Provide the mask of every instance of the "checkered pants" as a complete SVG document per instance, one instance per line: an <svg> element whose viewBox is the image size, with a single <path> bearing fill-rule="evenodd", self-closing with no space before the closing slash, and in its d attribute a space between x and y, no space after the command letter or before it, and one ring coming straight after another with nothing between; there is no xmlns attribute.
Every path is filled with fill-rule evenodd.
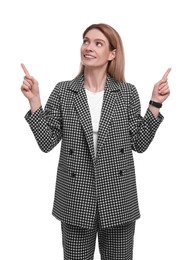
<svg viewBox="0 0 191 260"><path fill-rule="evenodd" d="M101 256L101 260L133 260L133 244L134 238L135 222L130 222L124 225L115 226L115 227L101 229L100 226L98 210L97 211L95 221L95 225L94 229L87 229L76 226L74 226L61 222L62 232L62 239L64 251L64 260L93 260L94 256L96 240L96 236L98 232L98 239L99 251Z"/></svg>

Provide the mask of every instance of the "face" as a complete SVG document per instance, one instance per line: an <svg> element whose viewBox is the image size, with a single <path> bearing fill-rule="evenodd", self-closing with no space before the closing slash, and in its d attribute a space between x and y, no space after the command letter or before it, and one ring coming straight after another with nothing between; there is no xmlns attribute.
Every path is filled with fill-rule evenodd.
<svg viewBox="0 0 191 260"><path fill-rule="evenodd" d="M81 47L81 60L82 64L86 67L96 68L101 67L107 67L108 62L115 58L115 50L111 51L109 48L109 42L103 33L97 29L90 29L92 30L88 31L83 40L83 43Z"/></svg>

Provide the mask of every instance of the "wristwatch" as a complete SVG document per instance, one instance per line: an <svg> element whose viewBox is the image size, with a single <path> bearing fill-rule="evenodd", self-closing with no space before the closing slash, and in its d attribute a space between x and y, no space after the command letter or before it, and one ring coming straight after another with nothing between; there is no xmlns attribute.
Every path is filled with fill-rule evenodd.
<svg viewBox="0 0 191 260"><path fill-rule="evenodd" d="M149 104L157 108L161 108L162 107L162 103L160 103L150 100Z"/></svg>

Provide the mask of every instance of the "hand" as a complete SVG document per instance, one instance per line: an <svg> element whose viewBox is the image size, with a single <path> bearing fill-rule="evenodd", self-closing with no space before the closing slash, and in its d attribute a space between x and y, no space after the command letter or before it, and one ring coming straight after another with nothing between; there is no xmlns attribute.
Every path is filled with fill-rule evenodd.
<svg viewBox="0 0 191 260"><path fill-rule="evenodd" d="M30 75L27 69L24 64L21 64L21 66L25 74L22 86L21 85L21 90L25 97L30 101L31 99L39 96L39 90L38 83L36 79Z"/></svg>
<svg viewBox="0 0 191 260"><path fill-rule="evenodd" d="M27 69L24 64L21 64L21 66L25 74L22 86L21 85L21 90L24 95L29 101L31 107L31 111L34 112L41 106L40 96L38 82L35 78L30 75Z"/></svg>
<svg viewBox="0 0 191 260"><path fill-rule="evenodd" d="M171 70L171 68L169 68L165 73L160 81L155 84L153 90L151 100L156 101L154 102L162 103L167 99L170 94L170 91L168 83L168 76Z"/></svg>

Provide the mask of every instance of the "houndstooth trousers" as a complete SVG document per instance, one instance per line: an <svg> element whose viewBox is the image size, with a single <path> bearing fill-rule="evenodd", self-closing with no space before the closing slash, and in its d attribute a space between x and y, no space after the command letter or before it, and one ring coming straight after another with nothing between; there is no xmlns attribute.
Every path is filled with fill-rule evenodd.
<svg viewBox="0 0 191 260"><path fill-rule="evenodd" d="M95 224L93 229L89 229L71 225L63 222L61 222L62 234L62 240L64 252L64 260L93 260L94 256L96 240L96 236L98 232L98 239L99 251L101 256L101 260L133 260L133 245L134 241L135 221L125 224L108 228L100 228L99 214L97 208L95 220Z"/></svg>

